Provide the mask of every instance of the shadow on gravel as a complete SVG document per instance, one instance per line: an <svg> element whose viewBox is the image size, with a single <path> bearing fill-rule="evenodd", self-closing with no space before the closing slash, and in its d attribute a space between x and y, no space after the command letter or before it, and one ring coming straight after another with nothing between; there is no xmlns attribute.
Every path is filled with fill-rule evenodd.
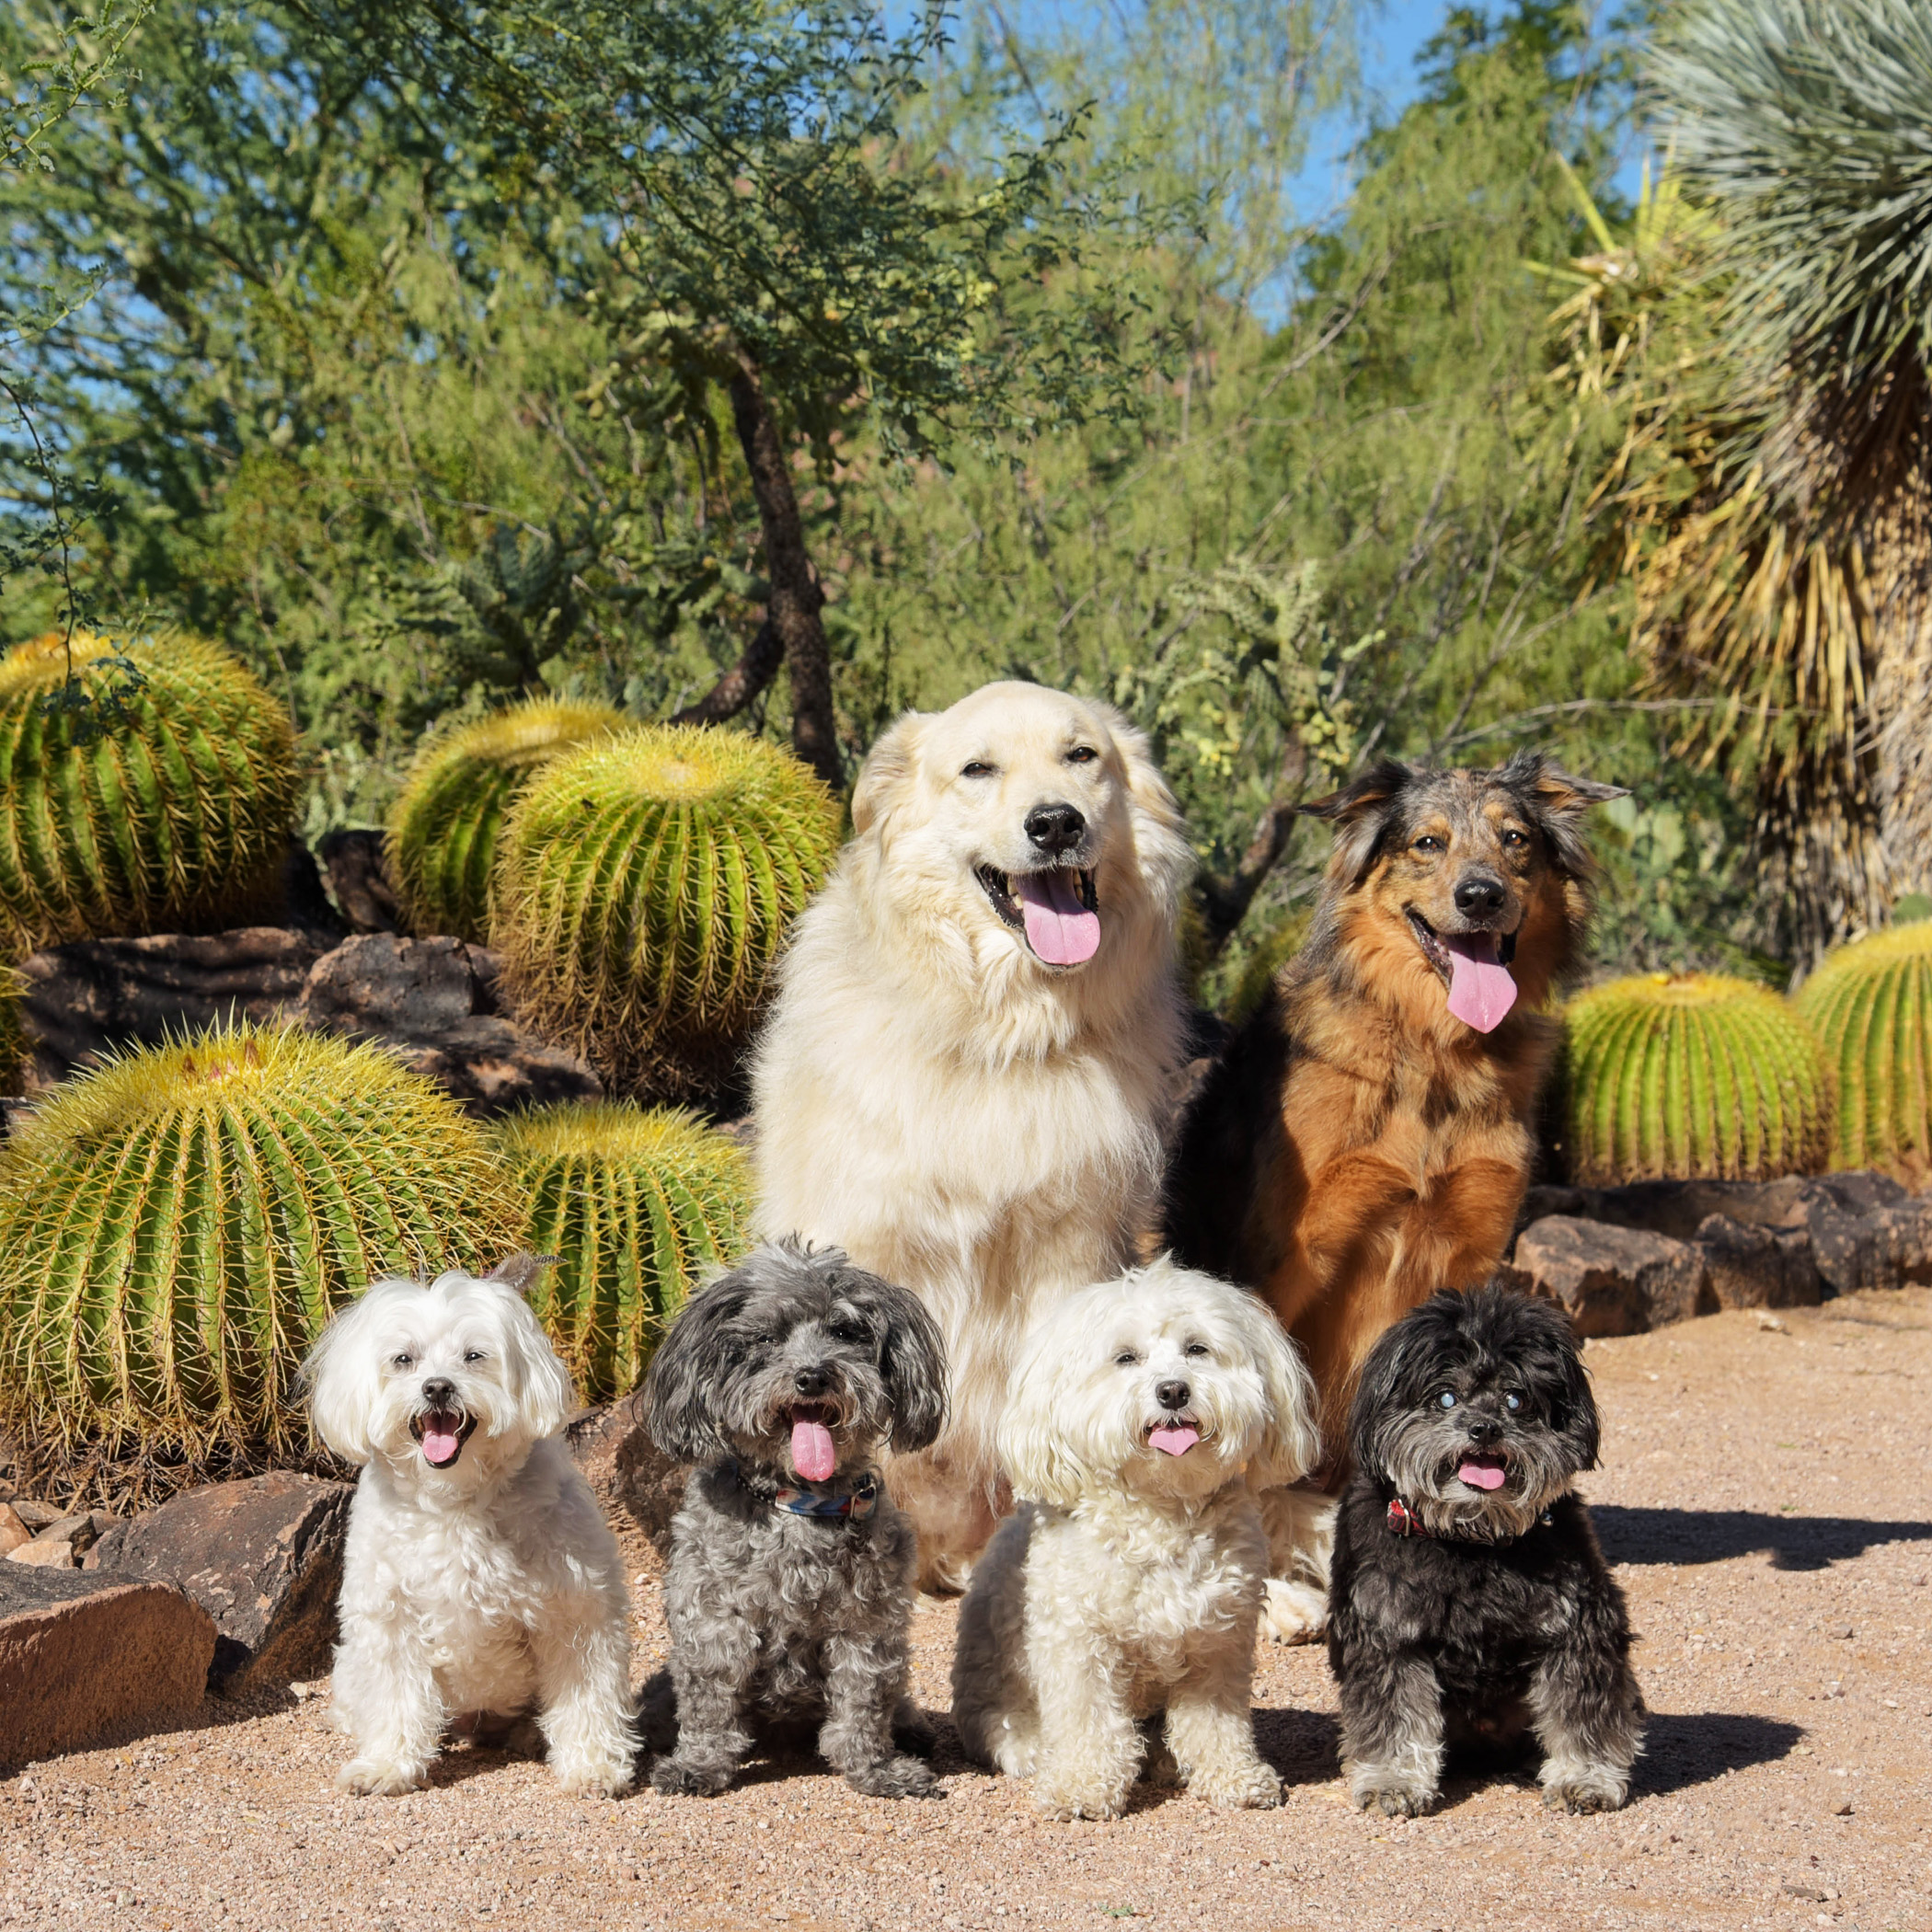
<svg viewBox="0 0 1932 1932"><path fill-rule="evenodd" d="M1877 1521L1846 1517L1803 1516L1742 1511L1703 1511L1596 1505L1590 1512L1609 1560L1639 1565L1704 1563L1769 1551L1775 1570L1820 1570L1834 1561L1854 1558L1877 1546L1899 1542L1932 1542L1932 1521Z"/></svg>
<svg viewBox="0 0 1932 1932"><path fill-rule="evenodd" d="M1253 1713L1258 1752L1289 1785L1324 1782L1339 1775L1339 1720L1331 1714L1289 1708L1257 1708Z"/></svg>
<svg viewBox="0 0 1932 1932"><path fill-rule="evenodd" d="M1786 1757L1804 1735L1801 1726L1786 1720L1747 1714L1714 1713L1652 1714L1645 1732L1645 1747L1633 1777L1633 1795L1667 1795L1721 1777L1726 1771L1740 1770Z"/></svg>

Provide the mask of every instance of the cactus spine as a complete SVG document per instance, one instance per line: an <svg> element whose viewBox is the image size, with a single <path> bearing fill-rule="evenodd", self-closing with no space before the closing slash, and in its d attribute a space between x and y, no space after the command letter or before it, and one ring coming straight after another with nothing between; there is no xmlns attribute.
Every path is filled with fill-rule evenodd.
<svg viewBox="0 0 1932 1932"><path fill-rule="evenodd" d="M1571 1179L1583 1185L1611 1185L1653 1178L1768 1179L1781 1174L1822 1172L1829 1155L1834 1108L1832 1079L1818 1041L1787 1000L1742 980L1694 973L1643 975L1609 983L1580 996L1567 1007L1562 1102L1563 1137Z"/></svg>
<svg viewBox="0 0 1932 1932"><path fill-rule="evenodd" d="M1834 1164L1843 1167L1881 1167L1917 1188L1932 1179L1932 918L1894 927L1834 951L1799 992L1798 1006L1820 1034L1837 1076L1839 1101Z"/></svg>
<svg viewBox="0 0 1932 1932"><path fill-rule="evenodd" d="M536 697L430 741L420 753L391 815L386 842L390 870L410 930L487 942L493 903L492 877L500 824L512 799L537 770L566 751L625 727L626 715L605 705Z"/></svg>
<svg viewBox="0 0 1932 1932"><path fill-rule="evenodd" d="M637 729L579 749L546 766L514 801L503 829L492 942L503 950L505 985L530 1023L575 1045L615 1087L665 1098L710 1098L730 1083L789 922L828 872L837 845L840 811L828 788L790 754L738 731L667 725Z"/></svg>
<svg viewBox="0 0 1932 1932"><path fill-rule="evenodd" d="M381 1275L492 1265L520 1242L522 1216L483 1136L432 1084L378 1049L303 1032L240 1026L134 1052L63 1084L0 1152L0 1427L10 1427L71 1480L90 1464L167 1485L219 1464L299 1457L305 1440L293 1378L328 1314Z"/></svg>
<svg viewBox="0 0 1932 1932"><path fill-rule="evenodd" d="M89 937L212 929L244 919L274 896L287 849L297 782L294 737L285 711L242 664L210 644L185 636L131 643L124 653L142 682L128 690L100 661L117 650L108 639L77 633L73 658L97 701L84 712L45 707L42 701L63 682L67 660L60 637L52 634L17 647L0 661L0 943L18 950Z"/></svg>
<svg viewBox="0 0 1932 1932"><path fill-rule="evenodd" d="M638 1386L666 1322L681 1306L705 1267L730 1259L748 1240L751 1189L748 1161L736 1144L683 1111L606 1103L555 1106L512 1117L498 1129L498 1142L520 1195L529 1202L528 1246L559 1259L527 1292L587 1401L609 1401Z"/></svg>

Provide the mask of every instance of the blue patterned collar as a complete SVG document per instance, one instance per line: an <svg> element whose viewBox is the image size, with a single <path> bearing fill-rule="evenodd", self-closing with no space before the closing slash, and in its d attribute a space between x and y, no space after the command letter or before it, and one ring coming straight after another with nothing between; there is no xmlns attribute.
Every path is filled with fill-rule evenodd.
<svg viewBox="0 0 1932 1932"><path fill-rule="evenodd" d="M867 1471L847 1491L826 1494L811 1489L780 1486L767 1495L751 1482L735 1462L730 1465L735 1478L749 1493L769 1501L774 1508L783 1512L814 1519L862 1521L872 1515L881 1491L880 1478L875 1471Z"/></svg>

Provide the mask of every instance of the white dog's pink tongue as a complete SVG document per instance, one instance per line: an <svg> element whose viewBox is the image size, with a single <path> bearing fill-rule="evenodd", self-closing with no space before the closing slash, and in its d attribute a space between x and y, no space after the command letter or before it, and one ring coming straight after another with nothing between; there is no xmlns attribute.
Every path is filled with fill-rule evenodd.
<svg viewBox="0 0 1932 1932"><path fill-rule="evenodd" d="M794 1419L791 1442L793 1465L801 1478L809 1481L825 1481L834 1475L836 1462L835 1449L830 1431L821 1420L799 1416Z"/></svg>
<svg viewBox="0 0 1932 1932"><path fill-rule="evenodd" d="M1459 1479L1467 1485L1487 1491L1498 1490L1504 1485L1506 1470L1501 1464L1472 1459L1465 1460L1458 1471Z"/></svg>
<svg viewBox="0 0 1932 1932"><path fill-rule="evenodd" d="M1081 903L1069 871L1062 868L1040 873L1015 875L1014 883L1021 899L1026 934L1029 947L1043 962L1075 966L1094 957L1100 939L1100 918Z"/></svg>
<svg viewBox="0 0 1932 1932"><path fill-rule="evenodd" d="M433 1420L425 1426L421 1439L422 1451L426 1460L435 1466L444 1466L455 1459L461 1445L461 1438L458 1430L443 1427Z"/></svg>
<svg viewBox="0 0 1932 1932"><path fill-rule="evenodd" d="M1510 972L1497 956L1500 942L1494 934L1443 935L1443 942L1450 953L1452 978L1447 1002L1451 1014L1485 1035L1502 1022L1517 999L1518 988Z"/></svg>
<svg viewBox="0 0 1932 1932"><path fill-rule="evenodd" d="M1190 1425L1162 1425L1151 1430L1148 1440L1151 1445L1168 1455L1178 1456L1185 1454L1201 1440L1198 1430Z"/></svg>

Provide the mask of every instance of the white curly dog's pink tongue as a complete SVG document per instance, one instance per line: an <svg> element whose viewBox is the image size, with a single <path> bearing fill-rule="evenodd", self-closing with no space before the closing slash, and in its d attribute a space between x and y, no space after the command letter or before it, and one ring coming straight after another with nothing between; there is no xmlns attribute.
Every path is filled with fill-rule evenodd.
<svg viewBox="0 0 1932 1932"><path fill-rule="evenodd" d="M1517 998L1518 989L1509 971L1499 959L1500 941L1494 933L1441 936L1450 955L1452 978L1447 1001L1449 1011L1459 1019L1485 1035L1495 1029L1507 1017Z"/></svg>
<svg viewBox="0 0 1932 1932"><path fill-rule="evenodd" d="M1182 1455L1200 1441L1199 1430L1190 1425L1162 1425L1151 1430L1148 1440L1151 1445L1170 1455Z"/></svg>
<svg viewBox="0 0 1932 1932"><path fill-rule="evenodd" d="M461 1445L460 1426L444 1426L444 1418L431 1417L425 1424L421 1437L421 1446L425 1459L434 1466L445 1466L455 1459Z"/></svg>
<svg viewBox="0 0 1932 1932"><path fill-rule="evenodd" d="M809 1481L827 1481L834 1473L836 1459L835 1449L830 1431L823 1422L813 1418L796 1416L792 1427L791 1448L794 1466L801 1478Z"/></svg>
<svg viewBox="0 0 1932 1932"><path fill-rule="evenodd" d="M1015 875L1013 881L1021 901L1026 935L1029 947L1043 962L1064 966L1084 963L1097 953L1101 934L1098 914L1084 907L1074 886L1074 874L1063 868L1041 873Z"/></svg>

